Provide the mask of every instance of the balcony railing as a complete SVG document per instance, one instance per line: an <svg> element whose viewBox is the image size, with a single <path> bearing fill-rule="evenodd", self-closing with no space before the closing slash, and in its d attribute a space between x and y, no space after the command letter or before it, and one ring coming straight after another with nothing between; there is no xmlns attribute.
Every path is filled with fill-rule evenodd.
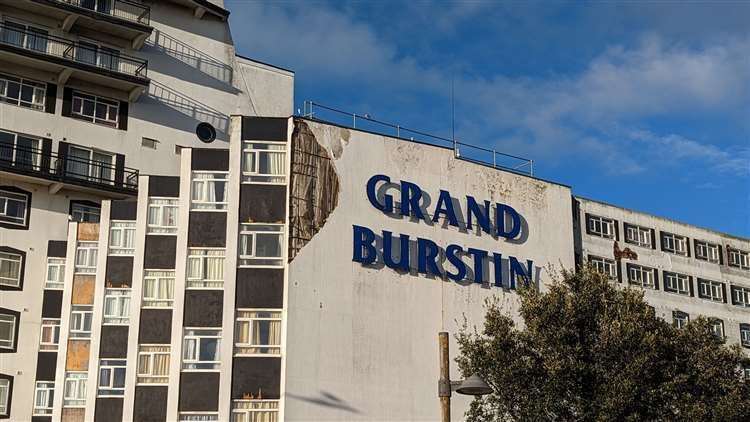
<svg viewBox="0 0 750 422"><path fill-rule="evenodd" d="M0 170L42 178L62 183L68 183L102 189L120 191L136 191L138 187L138 170L126 167L119 168L113 164L92 159L87 159L70 156L62 157L58 154L53 152L44 153L42 149L24 147L6 144L0 144Z"/></svg>
<svg viewBox="0 0 750 422"><path fill-rule="evenodd" d="M30 52L65 59L76 63L108 70L112 72L143 78L147 78L147 71L148 61L123 54L115 50L77 42L49 35L44 31L31 28L27 29L22 25L2 21L0 25L0 44L8 45L26 50Z"/></svg>
<svg viewBox="0 0 750 422"><path fill-rule="evenodd" d="M84 9L138 23L146 25L150 25L150 7L146 5L141 4L125 0L51 0L58 3L66 3Z"/></svg>

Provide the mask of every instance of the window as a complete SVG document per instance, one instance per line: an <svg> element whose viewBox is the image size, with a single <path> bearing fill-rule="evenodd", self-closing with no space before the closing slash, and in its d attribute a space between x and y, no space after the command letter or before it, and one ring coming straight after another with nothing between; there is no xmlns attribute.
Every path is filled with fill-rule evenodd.
<svg viewBox="0 0 750 422"><path fill-rule="evenodd" d="M9 410L8 405L10 400L11 380L6 378L0 378L0 416L9 416Z"/></svg>
<svg viewBox="0 0 750 422"><path fill-rule="evenodd" d="M626 233L626 242L640 246L645 247L652 247L651 229L649 228L627 224L625 225Z"/></svg>
<svg viewBox="0 0 750 422"><path fill-rule="evenodd" d="M75 178L83 179L102 184L114 184L115 159L115 155L111 153L99 150L70 145L68 148L68 155L66 158L66 175Z"/></svg>
<svg viewBox="0 0 750 422"><path fill-rule="evenodd" d="M14 288L19 288L21 285L21 273L23 258L21 255L7 252L0 251L0 286L4 286Z"/></svg>
<svg viewBox="0 0 750 422"><path fill-rule="evenodd" d="M225 249L189 248L187 260L187 288L223 288L224 269Z"/></svg>
<svg viewBox="0 0 750 422"><path fill-rule="evenodd" d="M63 289L64 285L65 267L65 258L47 257L47 264L45 289Z"/></svg>
<svg viewBox="0 0 750 422"><path fill-rule="evenodd" d="M235 355L279 355L281 352L281 310L249 310L239 309L237 315L235 329Z"/></svg>
<svg viewBox="0 0 750 422"><path fill-rule="evenodd" d="M688 255L687 246L687 238L685 237L669 233L662 232L662 249L667 252L673 253L686 256Z"/></svg>
<svg viewBox="0 0 750 422"><path fill-rule="evenodd" d="M157 149L158 144L159 142L158 140L144 137L142 139L142 146L146 148L155 149L153 150Z"/></svg>
<svg viewBox="0 0 750 422"><path fill-rule="evenodd" d="M169 380L170 350L170 345L139 345L138 360L137 383L142 384L167 384Z"/></svg>
<svg viewBox="0 0 750 422"><path fill-rule="evenodd" d="M589 262L600 272L607 276L611 279L617 279L617 266L614 260L593 256L589 255Z"/></svg>
<svg viewBox="0 0 750 422"><path fill-rule="evenodd" d="M701 298L706 299L717 302L724 302L724 283L698 278L699 296Z"/></svg>
<svg viewBox="0 0 750 422"><path fill-rule="evenodd" d="M607 238L615 238L615 231L614 220L609 219L602 217L590 215L587 215L588 220L587 223L588 233L594 235Z"/></svg>
<svg viewBox="0 0 750 422"><path fill-rule="evenodd" d="M135 249L135 221L112 221L110 225L109 250L109 255L134 255Z"/></svg>
<svg viewBox="0 0 750 422"><path fill-rule="evenodd" d="M98 396L124 396L126 369L126 360L119 360L101 359L100 363L98 389Z"/></svg>
<svg viewBox="0 0 750 422"><path fill-rule="evenodd" d="M285 160L286 162L286 142L265 142L243 141L242 162L242 183L271 183L284 184L286 181Z"/></svg>
<svg viewBox="0 0 750 422"><path fill-rule="evenodd" d="M41 325L40 345L39 350L41 351L54 351L58 350L60 331L60 319L43 318Z"/></svg>
<svg viewBox="0 0 750 422"><path fill-rule="evenodd" d="M16 347L16 340L18 324L18 315L8 310L0 310L0 350L7 350L14 351Z"/></svg>
<svg viewBox="0 0 750 422"><path fill-rule="evenodd" d="M283 248L284 224L241 224L239 234L239 260L238 265L242 267L245 266L271 266L276 267L283 266Z"/></svg>
<svg viewBox="0 0 750 422"><path fill-rule="evenodd" d="M174 198L160 198L155 197L149 198L148 211L147 234L177 234L178 203L178 199Z"/></svg>
<svg viewBox="0 0 750 422"><path fill-rule="evenodd" d="M100 223L100 207L81 203L71 202L71 214L72 220L77 222L92 223Z"/></svg>
<svg viewBox="0 0 750 422"><path fill-rule="evenodd" d="M47 52L48 31L44 29L32 27L18 22L4 21L5 28L0 34L2 42L23 48L43 52Z"/></svg>
<svg viewBox="0 0 750 422"><path fill-rule="evenodd" d="M37 381L35 388L35 395L33 413L34 416L52 415L53 410L54 392L54 388L55 384L54 381Z"/></svg>
<svg viewBox="0 0 750 422"><path fill-rule="evenodd" d="M119 325L128 324L129 320L129 313L131 288L107 288L105 292L103 314L103 324Z"/></svg>
<svg viewBox="0 0 750 422"><path fill-rule="evenodd" d="M720 249L718 245L696 240L695 243L695 255L697 259L703 260L716 263L720 263Z"/></svg>
<svg viewBox="0 0 750 422"><path fill-rule="evenodd" d="M63 407L84 407L86 400L86 394L87 372L65 372L64 389L64 394Z"/></svg>
<svg viewBox="0 0 750 422"><path fill-rule="evenodd" d="M221 330L211 329L185 328L184 334L183 353L183 359L182 370L211 370L218 369L220 365L220 359L219 352L221 336Z"/></svg>
<svg viewBox="0 0 750 422"><path fill-rule="evenodd" d="M218 421L218 414L215 412L179 412L179 422L198 421Z"/></svg>
<svg viewBox="0 0 750 422"><path fill-rule="evenodd" d="M710 321L712 333L717 337L722 340L724 340L725 336L724 335L724 325L723 320L715 318Z"/></svg>
<svg viewBox="0 0 750 422"><path fill-rule="evenodd" d="M670 292L677 293L683 295L690 295L690 279L687 275L669 272L664 271L664 290Z"/></svg>
<svg viewBox="0 0 750 422"><path fill-rule="evenodd" d="M0 162L22 168L28 169L39 170L41 157L41 143L40 139L6 131L0 131Z"/></svg>
<svg viewBox="0 0 750 422"><path fill-rule="evenodd" d="M37 110L44 110L46 97L46 84L30 80L24 78L20 78L4 74L0 74L0 101L10 104Z"/></svg>
<svg viewBox="0 0 750 422"><path fill-rule="evenodd" d="M689 316L687 313L679 311L673 311L673 324L676 328L680 329L684 327L688 324L689 320Z"/></svg>
<svg viewBox="0 0 750 422"><path fill-rule="evenodd" d="M732 303L737 306L750 307L750 288L748 288L737 286L731 286L732 296Z"/></svg>
<svg viewBox="0 0 750 422"><path fill-rule="evenodd" d="M638 285L645 288L652 289L656 289L655 278L655 271L654 269L632 264L628 264L628 279L630 284Z"/></svg>
<svg viewBox="0 0 750 422"><path fill-rule="evenodd" d="M117 127L118 121L119 101L105 98L94 95L73 91L71 112L74 117L91 122L113 127Z"/></svg>
<svg viewBox="0 0 750 422"><path fill-rule="evenodd" d="M263 400L259 399L255 400L233 400L232 405L232 413L231 422L278 422L279 419L278 400Z"/></svg>
<svg viewBox="0 0 750 422"><path fill-rule="evenodd" d="M227 209L227 194L228 172L216 172L192 171L192 178L191 210L199 210L204 211L208 210L217 211L223 211Z"/></svg>
<svg viewBox="0 0 750 422"><path fill-rule="evenodd" d="M144 270L143 297L142 307L171 307L173 303L175 274L175 270Z"/></svg>
<svg viewBox="0 0 750 422"><path fill-rule="evenodd" d="M76 252L75 273L86 273L91 274L96 272L96 268L98 251L98 242L93 241L79 241L77 247Z"/></svg>
<svg viewBox="0 0 750 422"><path fill-rule="evenodd" d="M750 324L742 323L741 323L739 327L740 327L740 342L742 346L746 347L750 347Z"/></svg>
<svg viewBox="0 0 750 422"><path fill-rule="evenodd" d="M13 226L23 227L27 226L27 214L29 199L29 195L0 189L0 222L6 223Z"/></svg>
<svg viewBox="0 0 750 422"><path fill-rule="evenodd" d="M91 334L91 330L92 316L93 314L91 305L73 305L71 310L70 329L70 338L90 338Z"/></svg>
<svg viewBox="0 0 750 422"><path fill-rule="evenodd" d="M729 258L729 265L735 267L746 269L750 268L750 258L748 252L743 251L733 248L727 247Z"/></svg>

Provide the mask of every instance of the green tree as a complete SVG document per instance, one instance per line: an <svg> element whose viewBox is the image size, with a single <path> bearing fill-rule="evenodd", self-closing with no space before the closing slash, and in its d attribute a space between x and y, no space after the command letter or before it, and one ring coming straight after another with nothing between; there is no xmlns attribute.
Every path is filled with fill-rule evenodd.
<svg viewBox="0 0 750 422"><path fill-rule="evenodd" d="M525 421L551 420L572 421L613 420L750 421L750 383L743 379L742 368L748 361L738 345L727 346L711 332L710 321L698 317L681 330L657 317L639 290L617 288L601 273L589 267L576 272L562 271L546 293L528 287L519 291L523 327L518 327L498 301L489 301L483 329L464 327L457 336L461 354L456 360L464 376L477 372L493 387L495 393L473 400L466 420L481 422L514 420Z"/></svg>

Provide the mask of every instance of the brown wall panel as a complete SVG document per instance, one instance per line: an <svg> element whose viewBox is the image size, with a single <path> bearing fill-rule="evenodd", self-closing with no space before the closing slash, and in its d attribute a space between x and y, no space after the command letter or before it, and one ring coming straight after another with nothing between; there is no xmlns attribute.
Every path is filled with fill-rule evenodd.
<svg viewBox="0 0 750 422"><path fill-rule="evenodd" d="M88 371L88 363L90 352L90 341L86 340L69 340L68 345L66 359L66 365L65 369L69 371Z"/></svg>
<svg viewBox="0 0 750 422"><path fill-rule="evenodd" d="M62 422L84 422L85 414L85 408L63 408L62 411L62 419L61 417Z"/></svg>
<svg viewBox="0 0 750 422"><path fill-rule="evenodd" d="M77 241L97 241L99 237L99 223L79 223L78 226Z"/></svg>
<svg viewBox="0 0 750 422"><path fill-rule="evenodd" d="M95 276L91 275L74 275L73 282L72 296L71 303L76 304L93 305L95 285Z"/></svg>

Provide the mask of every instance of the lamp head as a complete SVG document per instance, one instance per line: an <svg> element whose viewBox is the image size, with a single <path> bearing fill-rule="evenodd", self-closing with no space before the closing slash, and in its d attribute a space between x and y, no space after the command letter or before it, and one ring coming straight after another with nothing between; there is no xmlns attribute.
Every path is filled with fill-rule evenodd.
<svg viewBox="0 0 750 422"><path fill-rule="evenodd" d="M493 392L492 388L482 379L475 373L463 381L461 383L455 391L460 394L478 396L486 395Z"/></svg>

